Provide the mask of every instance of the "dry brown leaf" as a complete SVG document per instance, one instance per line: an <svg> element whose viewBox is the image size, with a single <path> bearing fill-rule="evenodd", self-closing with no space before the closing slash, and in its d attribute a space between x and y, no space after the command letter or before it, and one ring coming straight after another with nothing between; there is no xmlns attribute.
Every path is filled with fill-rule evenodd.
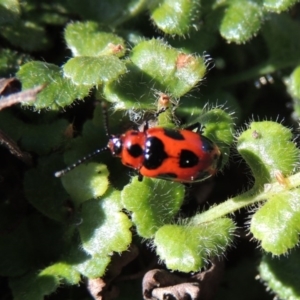
<svg viewBox="0 0 300 300"><path fill-rule="evenodd" d="M15 104L20 103L32 101L36 100L36 97L39 92L46 87L44 86L46 85L41 85L34 88L19 92L11 94L8 96L0 98L0 110L11 106Z"/></svg>
<svg viewBox="0 0 300 300"><path fill-rule="evenodd" d="M177 300L211 300L214 296L221 279L223 276L223 262L218 260L214 260L210 269L206 271L187 277L177 275L166 270L158 269L152 270L146 273L143 280L143 296L145 300L164 300L168 299Z"/></svg>
<svg viewBox="0 0 300 300"><path fill-rule="evenodd" d="M8 149L12 155L16 156L17 158L21 160L28 165L31 165L32 163L32 159L30 155L28 153L24 152L21 151L16 142L9 137L1 130L0 131L0 145L1 145Z"/></svg>

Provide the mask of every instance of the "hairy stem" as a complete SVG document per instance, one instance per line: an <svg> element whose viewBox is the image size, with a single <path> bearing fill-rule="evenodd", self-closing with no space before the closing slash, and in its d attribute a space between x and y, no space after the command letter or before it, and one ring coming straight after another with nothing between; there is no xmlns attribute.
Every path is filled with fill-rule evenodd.
<svg viewBox="0 0 300 300"><path fill-rule="evenodd" d="M290 190L297 188L300 184L300 173L298 173L286 178L286 183L284 184L276 182L269 184L265 184L263 191L254 188L242 194L235 197L231 198L224 202L202 213L195 216L190 220L193 224L197 224L209 222L221 217L225 216L238 210L242 208L265 200L271 197L272 195L277 194L283 191Z"/></svg>

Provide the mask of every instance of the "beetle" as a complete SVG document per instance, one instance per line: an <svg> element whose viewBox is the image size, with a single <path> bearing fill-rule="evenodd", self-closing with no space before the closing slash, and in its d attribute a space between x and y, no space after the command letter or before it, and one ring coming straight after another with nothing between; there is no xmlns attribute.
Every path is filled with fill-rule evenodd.
<svg viewBox="0 0 300 300"><path fill-rule="evenodd" d="M222 155L220 150L216 144L202 134L200 123L196 123L184 129L173 129L161 127L155 127L149 128L149 123L147 119L142 131L135 129L131 129L122 134L116 135L110 134L108 128L108 115L106 107L103 105L104 120L106 133L108 137L108 143L106 147L94 151L72 165L62 170L55 173L55 177L59 177L70 171L87 160L105 151L110 151L112 155L121 159L122 164L138 171L138 180L142 182L143 176L157 178L185 183L191 183L201 181L215 174L221 166L222 160ZM156 118L168 108L161 108L155 115Z"/></svg>

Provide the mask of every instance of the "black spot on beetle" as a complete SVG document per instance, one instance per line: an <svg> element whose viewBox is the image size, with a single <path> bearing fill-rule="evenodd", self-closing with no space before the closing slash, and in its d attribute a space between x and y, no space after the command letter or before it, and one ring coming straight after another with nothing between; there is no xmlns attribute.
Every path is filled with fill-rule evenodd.
<svg viewBox="0 0 300 300"><path fill-rule="evenodd" d="M185 139L183 135L181 134L179 130L170 129L166 128L164 128L164 134L169 137L175 140L183 140Z"/></svg>
<svg viewBox="0 0 300 300"><path fill-rule="evenodd" d="M142 155L143 154L143 150L139 144L135 144L131 145L128 149L127 147L127 150L132 157L136 158Z"/></svg>
<svg viewBox="0 0 300 300"><path fill-rule="evenodd" d="M153 169L151 170L158 168L168 156L166 152L164 150L164 146L163 142L159 139L155 137L149 137L151 138L147 138L145 145L144 160L144 164L143 162L144 167L148 169Z"/></svg>
<svg viewBox="0 0 300 300"><path fill-rule="evenodd" d="M180 168L188 168L196 166L198 164L199 160L198 156L193 152L189 150L184 150L186 149L182 150L179 156L179 164Z"/></svg>

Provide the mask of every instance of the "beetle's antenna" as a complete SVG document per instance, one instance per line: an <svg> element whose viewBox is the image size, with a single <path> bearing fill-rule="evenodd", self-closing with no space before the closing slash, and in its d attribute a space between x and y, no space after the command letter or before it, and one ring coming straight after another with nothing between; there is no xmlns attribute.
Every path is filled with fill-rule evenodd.
<svg viewBox="0 0 300 300"><path fill-rule="evenodd" d="M55 172L54 175L56 177L60 177L64 175L78 166L86 161L99 154L105 151L111 150L107 147L106 145L106 147L99 149L98 149L82 158L78 160L78 161L62 170ZM104 126L106 134L110 140L111 136L112 137L109 130L109 127L107 106L105 102L101 102L102 109L104 120Z"/></svg>
<svg viewBox="0 0 300 300"><path fill-rule="evenodd" d="M54 174L55 177L60 177L64 175L78 166L86 161L99 154L105 151L109 150L109 148L107 147L103 147L105 148L98 149L82 158L78 160L78 161L64 169L56 172Z"/></svg>
<svg viewBox="0 0 300 300"><path fill-rule="evenodd" d="M104 118L104 127L106 134L109 137L107 138L111 138L111 136L109 128L109 122L107 106L105 102L101 102L103 116Z"/></svg>

